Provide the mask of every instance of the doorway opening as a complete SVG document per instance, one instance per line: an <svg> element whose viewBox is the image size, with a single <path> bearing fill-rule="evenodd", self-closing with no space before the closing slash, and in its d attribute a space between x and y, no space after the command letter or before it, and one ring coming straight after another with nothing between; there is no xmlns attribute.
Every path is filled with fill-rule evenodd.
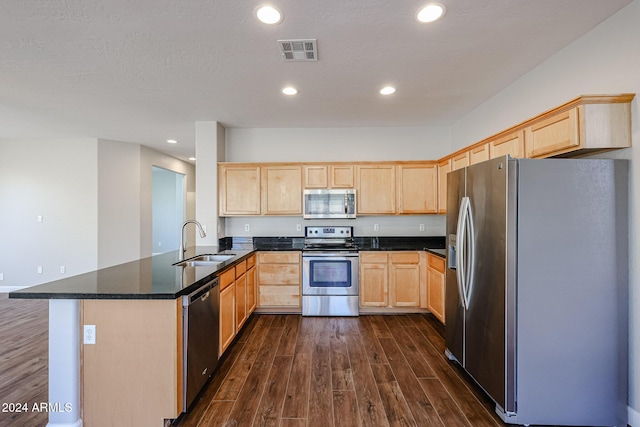
<svg viewBox="0 0 640 427"><path fill-rule="evenodd" d="M180 228L186 217L186 182L185 175L155 166L153 166L152 193L152 254L159 254L179 249L180 235Z"/></svg>

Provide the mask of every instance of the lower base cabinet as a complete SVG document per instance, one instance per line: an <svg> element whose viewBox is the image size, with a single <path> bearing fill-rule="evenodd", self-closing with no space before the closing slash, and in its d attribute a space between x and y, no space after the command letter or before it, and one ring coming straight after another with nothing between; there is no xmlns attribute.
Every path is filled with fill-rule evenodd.
<svg viewBox="0 0 640 427"><path fill-rule="evenodd" d="M301 308L301 253L298 251L274 251L272 252L259 252L257 258L258 307L268 307Z"/></svg>
<svg viewBox="0 0 640 427"><path fill-rule="evenodd" d="M232 267L220 275L220 309L219 314L220 318L219 327L219 355L221 356L229 345L234 339L236 332L235 312L236 306L235 302L236 298L235 269L236 268Z"/></svg>
<svg viewBox="0 0 640 427"><path fill-rule="evenodd" d="M359 281L360 307L418 308L426 306L426 299L425 254L421 251L409 251L387 252L371 251L373 252L360 252L360 276Z"/></svg>
<svg viewBox="0 0 640 427"><path fill-rule="evenodd" d="M445 319L445 259L431 254L427 254L428 267L427 268L427 307L435 317L439 319L444 325Z"/></svg>

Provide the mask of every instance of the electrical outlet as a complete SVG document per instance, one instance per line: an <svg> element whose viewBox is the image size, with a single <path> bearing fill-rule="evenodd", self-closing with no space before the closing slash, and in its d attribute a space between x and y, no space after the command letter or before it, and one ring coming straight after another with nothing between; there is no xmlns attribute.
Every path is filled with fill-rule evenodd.
<svg viewBox="0 0 640 427"><path fill-rule="evenodd" d="M84 338L83 340L84 344L96 344L96 325L84 325Z"/></svg>
<svg viewBox="0 0 640 427"><path fill-rule="evenodd" d="M62 274L66 273L66 267L64 266L60 266L60 273Z"/></svg>
<svg viewBox="0 0 640 427"><path fill-rule="evenodd" d="M419 224L419 231L425 231L425 224Z"/></svg>
<svg viewBox="0 0 640 427"><path fill-rule="evenodd" d="M296 231L301 231L302 229L301 224L296 224Z"/></svg>
<svg viewBox="0 0 640 427"><path fill-rule="evenodd" d="M41 266L37 266L37 274L43 274L43 267Z"/></svg>
<svg viewBox="0 0 640 427"><path fill-rule="evenodd" d="M250 224L245 224L244 227L244 231L248 232L249 230L250 232Z"/></svg>
<svg viewBox="0 0 640 427"><path fill-rule="evenodd" d="M43 217L42 215L38 215L37 218L37 222L43 222Z"/></svg>
<svg viewBox="0 0 640 427"><path fill-rule="evenodd" d="M373 230L376 232L379 231L379 224L374 224L373 226Z"/></svg>
<svg viewBox="0 0 640 427"><path fill-rule="evenodd" d="M0 273L0 281L4 280L4 274L2 273Z"/></svg>

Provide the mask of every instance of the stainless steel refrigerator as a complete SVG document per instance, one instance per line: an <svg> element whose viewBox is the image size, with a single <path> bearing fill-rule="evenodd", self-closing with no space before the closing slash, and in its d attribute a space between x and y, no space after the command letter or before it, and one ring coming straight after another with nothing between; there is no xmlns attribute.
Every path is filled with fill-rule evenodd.
<svg viewBox="0 0 640 427"><path fill-rule="evenodd" d="M446 305L446 345L449 358L459 363L496 404L495 410L506 423L513 424L625 426L626 422L627 393L628 197L628 163L622 160L570 159L515 159L501 157L452 172L448 175Z"/></svg>

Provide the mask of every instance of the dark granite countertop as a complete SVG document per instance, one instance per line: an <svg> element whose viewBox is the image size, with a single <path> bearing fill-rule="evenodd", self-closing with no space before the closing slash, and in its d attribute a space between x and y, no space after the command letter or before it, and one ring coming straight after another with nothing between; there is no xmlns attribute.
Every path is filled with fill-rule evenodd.
<svg viewBox="0 0 640 427"><path fill-rule="evenodd" d="M227 261L209 266L173 266L178 260L178 251L170 252L31 287L9 293L9 298L42 299L174 299L190 293L219 275L224 269L240 261L256 251L301 250L304 238L298 237L256 237L252 238L227 238L221 239L219 248L208 246L189 247L185 259L200 255L219 253L234 254L235 256ZM408 250L419 251L424 250L445 258L444 237L357 237L355 241L360 251L399 251Z"/></svg>
<svg viewBox="0 0 640 427"><path fill-rule="evenodd" d="M178 261L178 250L126 263L8 293L10 298L49 299L174 299L190 293L211 280L226 268L240 261L255 251L251 250L233 250L219 251L215 247L202 246L188 248L185 258L190 258L198 255L220 253L236 254L232 259L211 266L183 267L172 265Z"/></svg>

